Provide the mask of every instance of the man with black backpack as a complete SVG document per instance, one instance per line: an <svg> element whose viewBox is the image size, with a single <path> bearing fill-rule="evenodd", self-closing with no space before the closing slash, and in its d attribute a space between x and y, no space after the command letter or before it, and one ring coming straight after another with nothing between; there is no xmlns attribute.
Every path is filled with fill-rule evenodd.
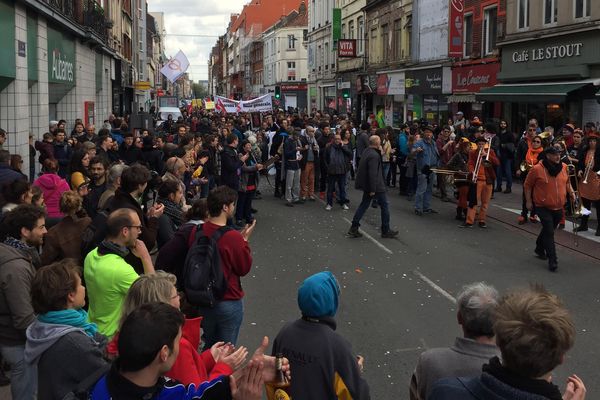
<svg viewBox="0 0 600 400"><path fill-rule="evenodd" d="M252 256L248 241L254 230L256 220L239 231L234 230L227 226L227 220L232 218L235 214L235 206L237 198L237 191L225 186L220 186L209 193L207 200L209 218L201 227L201 237L210 238L217 234L216 246L218 253L217 259L207 260L210 251L205 244L203 252L197 234L186 259L184 278L187 297L191 304L198 306L199 314L203 316L204 346L209 348L218 341L236 343L243 317L243 300L244 294L241 284L240 278L248 274L252 264ZM215 291L211 293L204 288L196 286L189 280L194 278L190 266L211 264L213 269L220 267L224 281L215 279ZM198 249L199 257L190 257ZM206 298L211 298L215 301L207 301ZM193 265L190 259L196 261ZM194 294L199 295L195 300ZM204 260L198 259L206 256Z"/></svg>

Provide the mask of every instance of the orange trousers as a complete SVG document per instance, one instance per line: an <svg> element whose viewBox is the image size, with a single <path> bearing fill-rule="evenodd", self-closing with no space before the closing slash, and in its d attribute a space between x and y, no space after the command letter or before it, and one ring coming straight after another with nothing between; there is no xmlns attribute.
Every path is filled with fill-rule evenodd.
<svg viewBox="0 0 600 400"><path fill-rule="evenodd" d="M300 187L301 191L300 196L302 198L306 198L314 195L315 177L315 162L307 161L305 168L301 171L300 182Z"/></svg>
<svg viewBox="0 0 600 400"><path fill-rule="evenodd" d="M457 207L463 208L464 209L468 208L468 201L469 185L463 185L457 187L458 195Z"/></svg>
<svg viewBox="0 0 600 400"><path fill-rule="evenodd" d="M484 181L477 181L477 185L476 189L477 193L477 204L479 207L479 211L478 222L485 222L487 210L488 208L493 191L493 184L488 184ZM467 214L466 223L473 224L475 220L477 212L476 207L468 208Z"/></svg>

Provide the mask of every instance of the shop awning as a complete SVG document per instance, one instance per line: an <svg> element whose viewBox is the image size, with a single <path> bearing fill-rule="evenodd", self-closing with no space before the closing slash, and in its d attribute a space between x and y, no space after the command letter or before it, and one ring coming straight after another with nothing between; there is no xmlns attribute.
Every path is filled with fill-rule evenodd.
<svg viewBox="0 0 600 400"><path fill-rule="evenodd" d="M482 101L500 101L523 102L558 101L562 101L570 93L590 84L589 82L575 82L571 83L541 84L501 84L488 88L482 89L480 93L476 95L477 100Z"/></svg>

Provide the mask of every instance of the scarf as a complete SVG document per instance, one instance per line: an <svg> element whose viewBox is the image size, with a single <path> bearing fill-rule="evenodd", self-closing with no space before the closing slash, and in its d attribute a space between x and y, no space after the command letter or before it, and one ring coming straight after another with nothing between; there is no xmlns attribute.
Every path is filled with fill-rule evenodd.
<svg viewBox="0 0 600 400"><path fill-rule="evenodd" d="M557 386L546 381L538 379L529 378L518 375L502 366L498 357L490 359L489 364L485 364L482 368L483 372L491 375L500 381L518 390L543 396L551 400L562 400L562 394Z"/></svg>
<svg viewBox="0 0 600 400"><path fill-rule="evenodd" d="M19 250L23 250L27 252L28 252L33 248L22 241L8 235L4 241L4 245L5 244Z"/></svg>
<svg viewBox="0 0 600 400"><path fill-rule="evenodd" d="M550 175L550 176L555 177L562 171L563 167L562 163L561 162L557 163L553 163L549 161L545 158L542 162L544 166Z"/></svg>
<svg viewBox="0 0 600 400"><path fill-rule="evenodd" d="M127 247L121 246L107 240L104 240L99 244L98 249L98 254L102 256L109 254L115 254L123 258L129 255L130 251Z"/></svg>
<svg viewBox="0 0 600 400"><path fill-rule="evenodd" d="M165 198L159 198L159 202L163 204L165 208L164 207L164 212L178 228L182 224L183 220L183 212L181 206Z"/></svg>
<svg viewBox="0 0 600 400"><path fill-rule="evenodd" d="M66 325L81 328L86 334L88 336L93 338L98 330L96 323L90 323L87 312L82 309L64 309L66 310L52 311L39 315L38 319L40 322L53 324Z"/></svg>
<svg viewBox="0 0 600 400"><path fill-rule="evenodd" d="M530 146L527 151L525 159L527 163L527 164L532 166L538 163L538 158L539 154L543 151L543 147L539 147L538 149L534 149Z"/></svg>

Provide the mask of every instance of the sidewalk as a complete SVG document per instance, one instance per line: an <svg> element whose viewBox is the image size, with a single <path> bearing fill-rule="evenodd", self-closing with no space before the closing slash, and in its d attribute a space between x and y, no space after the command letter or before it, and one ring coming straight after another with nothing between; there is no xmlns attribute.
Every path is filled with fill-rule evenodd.
<svg viewBox="0 0 600 400"><path fill-rule="evenodd" d="M494 193L494 197L491 201L490 207L488 211L488 217L493 220L509 225L537 236L541 228L540 223L527 223L523 225L518 225L517 219L521 212L522 198L522 185L519 183L513 183L512 194L506 194L498 192ZM555 234L555 240L556 244L596 259L600 260L600 237L595 236L595 232L598 225L596 210L594 210L589 222L589 230L585 232L573 233L573 218L567 218L565 230L557 230Z"/></svg>

